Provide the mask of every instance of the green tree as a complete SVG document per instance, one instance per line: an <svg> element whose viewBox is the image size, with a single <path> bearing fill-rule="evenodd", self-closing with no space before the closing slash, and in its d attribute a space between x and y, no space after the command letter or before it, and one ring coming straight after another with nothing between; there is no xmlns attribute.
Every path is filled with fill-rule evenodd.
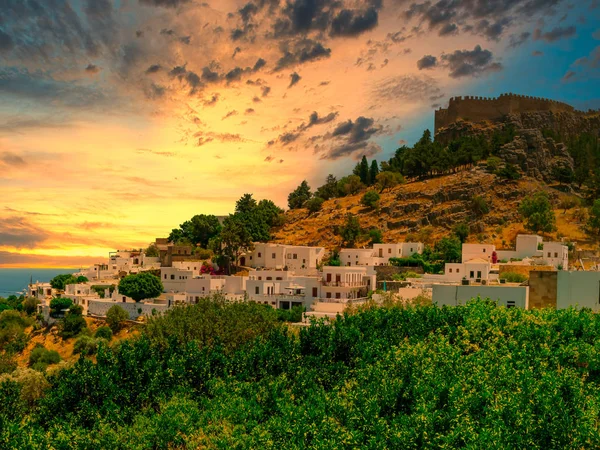
<svg viewBox="0 0 600 450"><path fill-rule="evenodd" d="M319 197L325 199L323 200L328 200L335 197L339 196L338 187L338 183L337 179L333 174L329 174L326 179L325 184L318 188L315 193L315 197Z"/></svg>
<svg viewBox="0 0 600 450"><path fill-rule="evenodd" d="M373 160L370 167L369 176L369 184L372 185L376 183L377 177L379 173L379 168L378 164L376 160Z"/></svg>
<svg viewBox="0 0 600 450"><path fill-rule="evenodd" d="M370 245L381 243L383 242L383 235L380 229L374 228L376 229L371 229L369 232L370 241Z"/></svg>
<svg viewBox="0 0 600 450"><path fill-rule="evenodd" d="M68 309L73 305L73 301L69 298L61 297L56 297L51 300L50 304L50 308L53 313L57 314L64 310Z"/></svg>
<svg viewBox="0 0 600 450"><path fill-rule="evenodd" d="M396 172L385 171L378 174L376 178L376 181L379 188L379 192L381 193L387 189L391 189L404 181L402 175Z"/></svg>
<svg viewBox="0 0 600 450"><path fill-rule="evenodd" d="M323 199L319 197L312 197L311 199L306 202L306 206L310 214L311 213L315 213L321 210L324 202L324 199Z"/></svg>
<svg viewBox="0 0 600 450"><path fill-rule="evenodd" d="M504 167L496 171L496 175L502 178L510 180L516 180L521 178L521 175L518 169L515 165L508 163L506 163Z"/></svg>
<svg viewBox="0 0 600 450"><path fill-rule="evenodd" d="M551 232L555 230L555 215L548 196L544 191L538 191L534 195L526 197L521 203L519 207L519 212L525 220L525 228L533 232Z"/></svg>
<svg viewBox="0 0 600 450"><path fill-rule="evenodd" d="M235 212L243 214L252 212L258 205L252 194L244 194L236 203Z"/></svg>
<svg viewBox="0 0 600 450"><path fill-rule="evenodd" d="M435 244L434 250L439 256L442 261L449 263L460 262L461 258L461 250L462 246L460 240L456 238L443 238Z"/></svg>
<svg viewBox="0 0 600 450"><path fill-rule="evenodd" d="M344 244L350 247L353 247L357 239L358 240L362 233L362 229L358 217L352 214L348 214L344 225L340 230L340 236L342 237Z"/></svg>
<svg viewBox="0 0 600 450"><path fill-rule="evenodd" d="M240 255L245 252L252 250L254 248L252 237L245 224L240 218L235 215L231 215L224 220L223 229L218 240L214 240L212 249L216 253L225 257L227 261L233 261L236 265Z"/></svg>
<svg viewBox="0 0 600 450"><path fill-rule="evenodd" d="M365 185L370 185L370 179L369 177L370 173L369 166L367 158L363 155L361 162L360 161L359 175L361 182Z"/></svg>
<svg viewBox="0 0 600 450"><path fill-rule="evenodd" d="M349 195L353 195L361 191L365 186L361 181L360 177L356 175L349 175L351 176L344 177L338 181L338 189L340 196Z"/></svg>
<svg viewBox="0 0 600 450"><path fill-rule="evenodd" d="M69 309L65 316L59 323L59 335L64 339L72 338L78 335L86 328L87 328L87 324L85 320L82 316L82 307L78 305L72 305Z"/></svg>
<svg viewBox="0 0 600 450"><path fill-rule="evenodd" d="M145 250L145 256L148 257L159 257L159 250L155 243L151 243Z"/></svg>
<svg viewBox="0 0 600 450"><path fill-rule="evenodd" d="M596 234L600 234L600 199L596 199L593 203L588 212L589 216L587 224L589 229Z"/></svg>
<svg viewBox="0 0 600 450"><path fill-rule="evenodd" d="M366 192L361 199L361 202L363 205L373 209L375 209L378 207L380 198L379 194L376 191L372 190Z"/></svg>
<svg viewBox="0 0 600 450"><path fill-rule="evenodd" d="M466 242L467 239L470 233L469 227L467 224L463 223L458 223L460 224L456 224L453 228L453 233L460 242L461 244Z"/></svg>
<svg viewBox="0 0 600 450"><path fill-rule="evenodd" d="M89 281L90 280L86 277L82 275L81 275L77 277L76 278L76 282L79 283L85 283Z"/></svg>
<svg viewBox="0 0 600 450"><path fill-rule="evenodd" d="M23 310L26 314L31 315L36 313L37 312L37 308L40 303L40 301L34 297L28 297L24 299L22 304Z"/></svg>
<svg viewBox="0 0 600 450"><path fill-rule="evenodd" d="M95 338L104 339L108 341L112 340L113 334L112 329L108 326L100 326L96 331L94 335ZM117 306L119 305L114 305Z"/></svg>
<svg viewBox="0 0 600 450"><path fill-rule="evenodd" d="M162 293L164 288L160 279L156 276L148 272L140 272L142 273L128 275L121 279L118 286L119 293L129 297L138 302L145 299L158 297Z"/></svg>
<svg viewBox="0 0 600 450"><path fill-rule="evenodd" d="M77 282L77 279L71 274L62 274L56 276L50 280L51 287L55 289L64 291L67 284L73 284Z"/></svg>
<svg viewBox="0 0 600 450"><path fill-rule="evenodd" d="M124 322L129 319L129 315L121 306L117 305L113 305L106 313L106 321L110 329L113 333L117 333L122 327Z"/></svg>
<svg viewBox="0 0 600 450"><path fill-rule="evenodd" d="M288 196L288 205L290 209L296 209L304 207L305 202L309 200L311 196L310 188L306 180L303 180L301 184L292 192Z"/></svg>
<svg viewBox="0 0 600 450"><path fill-rule="evenodd" d="M484 215L489 213L490 209L486 199L483 196L475 195L471 201L471 209L477 217L481 217Z"/></svg>
<svg viewBox="0 0 600 450"><path fill-rule="evenodd" d="M221 230L221 225L217 217L213 215L200 214L194 216L189 220L180 225L180 233L170 234L169 239L170 241L183 243L188 242L194 245L199 245L205 248L208 244L208 241L213 237L219 234Z"/></svg>

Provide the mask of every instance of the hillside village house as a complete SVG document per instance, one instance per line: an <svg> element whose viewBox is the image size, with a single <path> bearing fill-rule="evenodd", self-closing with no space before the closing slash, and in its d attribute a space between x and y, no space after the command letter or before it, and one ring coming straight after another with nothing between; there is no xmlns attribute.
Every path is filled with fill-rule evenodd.
<svg viewBox="0 0 600 450"><path fill-rule="evenodd" d="M338 267L330 266L324 266L322 274L322 292L325 299L355 299L365 297L369 291L375 289L376 283L376 275L373 266L368 267L364 266Z"/></svg>
<svg viewBox="0 0 600 450"><path fill-rule="evenodd" d="M543 242L542 237L535 235L517 235L515 250L500 250L496 251L498 260L505 260L531 258L538 261L543 264L551 265L558 269L568 270L568 247L561 242Z"/></svg>
<svg viewBox="0 0 600 450"><path fill-rule="evenodd" d="M239 263L242 266L256 268L276 269L281 270L286 268L297 273L308 273L316 271L325 254L325 249L322 247L294 246L281 244L263 243L254 243L254 249L240 256Z"/></svg>
<svg viewBox="0 0 600 450"><path fill-rule="evenodd" d="M353 249L340 249L340 260L343 266L370 266L389 265L389 258L406 258L416 254L422 254L424 246L422 243L409 243L373 244L373 248Z"/></svg>

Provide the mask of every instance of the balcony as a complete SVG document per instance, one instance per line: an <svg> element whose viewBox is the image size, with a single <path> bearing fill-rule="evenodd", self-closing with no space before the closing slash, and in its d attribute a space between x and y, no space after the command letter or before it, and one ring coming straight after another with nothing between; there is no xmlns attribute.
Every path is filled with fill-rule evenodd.
<svg viewBox="0 0 600 450"><path fill-rule="evenodd" d="M315 302L328 303L332 303L353 304L357 304L366 302L368 299L368 297L359 297L357 298L321 298L315 299Z"/></svg>
<svg viewBox="0 0 600 450"><path fill-rule="evenodd" d="M323 286L332 287L366 287L367 285L366 281L325 281L325 280L322 282Z"/></svg>

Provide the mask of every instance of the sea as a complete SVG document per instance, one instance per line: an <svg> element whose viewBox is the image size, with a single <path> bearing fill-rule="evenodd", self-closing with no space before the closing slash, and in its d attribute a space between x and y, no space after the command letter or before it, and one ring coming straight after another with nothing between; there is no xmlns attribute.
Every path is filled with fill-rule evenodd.
<svg viewBox="0 0 600 450"><path fill-rule="evenodd" d="M79 269L69 268L0 268L0 296L5 298L11 295L19 295L26 290L30 280L42 282L48 282L57 275L68 273L75 273Z"/></svg>

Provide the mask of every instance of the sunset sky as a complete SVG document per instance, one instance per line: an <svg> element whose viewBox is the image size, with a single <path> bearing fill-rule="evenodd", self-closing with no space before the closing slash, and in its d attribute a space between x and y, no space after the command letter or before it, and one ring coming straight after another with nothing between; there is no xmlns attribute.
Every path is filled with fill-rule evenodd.
<svg viewBox="0 0 600 450"><path fill-rule="evenodd" d="M414 0L88 0L0 0L0 266L77 266L105 260L109 250L145 246L196 213L229 214L240 195L252 192L257 199L267 198L286 208L287 194L304 179L315 189L329 173L342 176L363 156L386 160L402 142L413 143L433 122L433 110L457 95L495 96L505 91L566 101L579 109L600 108L600 0L444 0L437 2Z"/></svg>

